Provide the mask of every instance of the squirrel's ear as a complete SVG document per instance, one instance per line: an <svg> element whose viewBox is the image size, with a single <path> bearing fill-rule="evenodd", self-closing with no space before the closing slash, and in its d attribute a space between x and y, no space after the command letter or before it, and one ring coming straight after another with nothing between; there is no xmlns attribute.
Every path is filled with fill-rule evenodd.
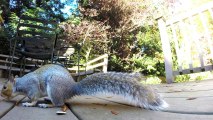
<svg viewBox="0 0 213 120"><path fill-rule="evenodd" d="M15 82L15 79L13 74L12 73L10 77L9 75L9 81L11 82Z"/></svg>

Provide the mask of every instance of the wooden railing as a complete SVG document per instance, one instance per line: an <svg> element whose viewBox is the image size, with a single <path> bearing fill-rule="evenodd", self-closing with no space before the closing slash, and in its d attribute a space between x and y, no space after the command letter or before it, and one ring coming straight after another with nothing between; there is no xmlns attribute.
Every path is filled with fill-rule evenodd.
<svg viewBox="0 0 213 120"><path fill-rule="evenodd" d="M95 69L102 67L103 68L99 71L106 72L107 72L108 60L108 54L103 54L105 55L102 55L92 60L91 60L79 67L80 66L75 66L71 68L68 68L68 69L72 74L73 72L73 76L78 75L83 75L90 74L94 72L94 68Z"/></svg>
<svg viewBox="0 0 213 120"><path fill-rule="evenodd" d="M164 20L163 17L157 18L158 22L164 55L167 83L172 83L174 80L174 76L193 73L213 70L213 43L212 39L213 33L213 2L210 2L196 9L181 15L173 17L173 18L168 20Z"/></svg>
<svg viewBox="0 0 213 120"><path fill-rule="evenodd" d="M7 70L5 71L9 71L10 67L10 63L11 64L14 66L10 69L12 70L10 71L19 72L23 69L20 68L21 64L20 65L20 60L19 58L14 56L13 60L14 59L13 63L12 61L11 63L11 56L2 54L0 54L0 70L1 72ZM34 59L30 58L26 58L26 61L24 73L27 73L34 69L35 69L35 64L37 65L36 67L42 66L44 61L42 60ZM7 76L9 75L4 75L4 77ZM3 77L2 75L1 77Z"/></svg>

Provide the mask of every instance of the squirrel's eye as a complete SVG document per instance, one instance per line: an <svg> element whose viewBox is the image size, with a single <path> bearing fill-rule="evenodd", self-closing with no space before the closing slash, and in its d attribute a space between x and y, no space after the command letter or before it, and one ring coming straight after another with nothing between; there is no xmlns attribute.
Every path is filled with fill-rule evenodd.
<svg viewBox="0 0 213 120"><path fill-rule="evenodd" d="M6 89L8 87L4 86L3 89Z"/></svg>

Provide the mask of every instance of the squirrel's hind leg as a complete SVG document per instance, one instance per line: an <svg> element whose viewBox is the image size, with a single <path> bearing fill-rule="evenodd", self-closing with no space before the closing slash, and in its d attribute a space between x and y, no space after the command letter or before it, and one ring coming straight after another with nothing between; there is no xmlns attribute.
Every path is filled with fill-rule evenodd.
<svg viewBox="0 0 213 120"><path fill-rule="evenodd" d="M47 94L49 99L50 97L50 99L53 104L53 106L60 107L61 107L61 110L57 111L56 114L61 115L62 115L66 114L66 110L68 109L64 102L64 99L61 94L64 93L60 90L62 89L54 88L56 87L52 86L52 84L48 84L47 87Z"/></svg>
<svg viewBox="0 0 213 120"><path fill-rule="evenodd" d="M64 105L62 106L61 107L61 111L66 112L68 109L69 108L65 105Z"/></svg>
<svg viewBox="0 0 213 120"><path fill-rule="evenodd" d="M51 108L55 106L53 104L51 98L47 97L44 97L44 103L40 103L39 102L38 107L43 108Z"/></svg>
<svg viewBox="0 0 213 120"><path fill-rule="evenodd" d="M41 108L51 108L55 106L52 104L51 98L47 97L44 97L44 101L49 103L43 103L37 105Z"/></svg>
<svg viewBox="0 0 213 120"><path fill-rule="evenodd" d="M64 99L60 97L59 97L55 94L51 96L51 100L54 106L59 107L61 107L61 110L57 111L56 114L58 115L62 115L66 114L66 110L68 109L64 102Z"/></svg>
<svg viewBox="0 0 213 120"><path fill-rule="evenodd" d="M61 106L61 110L56 112L57 115L62 115L66 114L66 112L68 108L66 105L62 105L64 106Z"/></svg>
<svg viewBox="0 0 213 120"><path fill-rule="evenodd" d="M48 102L52 102L50 98L48 97L44 97L44 101Z"/></svg>
<svg viewBox="0 0 213 120"><path fill-rule="evenodd" d="M51 108L55 106L53 104L49 104L41 103L43 104L39 104L37 105L41 108Z"/></svg>

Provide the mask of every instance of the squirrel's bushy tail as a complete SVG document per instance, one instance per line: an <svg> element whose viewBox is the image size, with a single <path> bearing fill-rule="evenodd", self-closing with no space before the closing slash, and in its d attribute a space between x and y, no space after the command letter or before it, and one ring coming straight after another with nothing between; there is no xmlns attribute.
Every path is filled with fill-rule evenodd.
<svg viewBox="0 0 213 120"><path fill-rule="evenodd" d="M100 93L110 93L116 95L118 95L124 97L124 99L128 100L130 103L143 108L147 109L156 110L160 110L166 107L167 107L167 103L161 98L159 94L155 92L152 88L139 84L136 80L141 78L137 75L125 73L116 73L110 72L108 73L99 73L91 75L85 78L81 81L76 84L75 91L76 95L94 95Z"/></svg>

